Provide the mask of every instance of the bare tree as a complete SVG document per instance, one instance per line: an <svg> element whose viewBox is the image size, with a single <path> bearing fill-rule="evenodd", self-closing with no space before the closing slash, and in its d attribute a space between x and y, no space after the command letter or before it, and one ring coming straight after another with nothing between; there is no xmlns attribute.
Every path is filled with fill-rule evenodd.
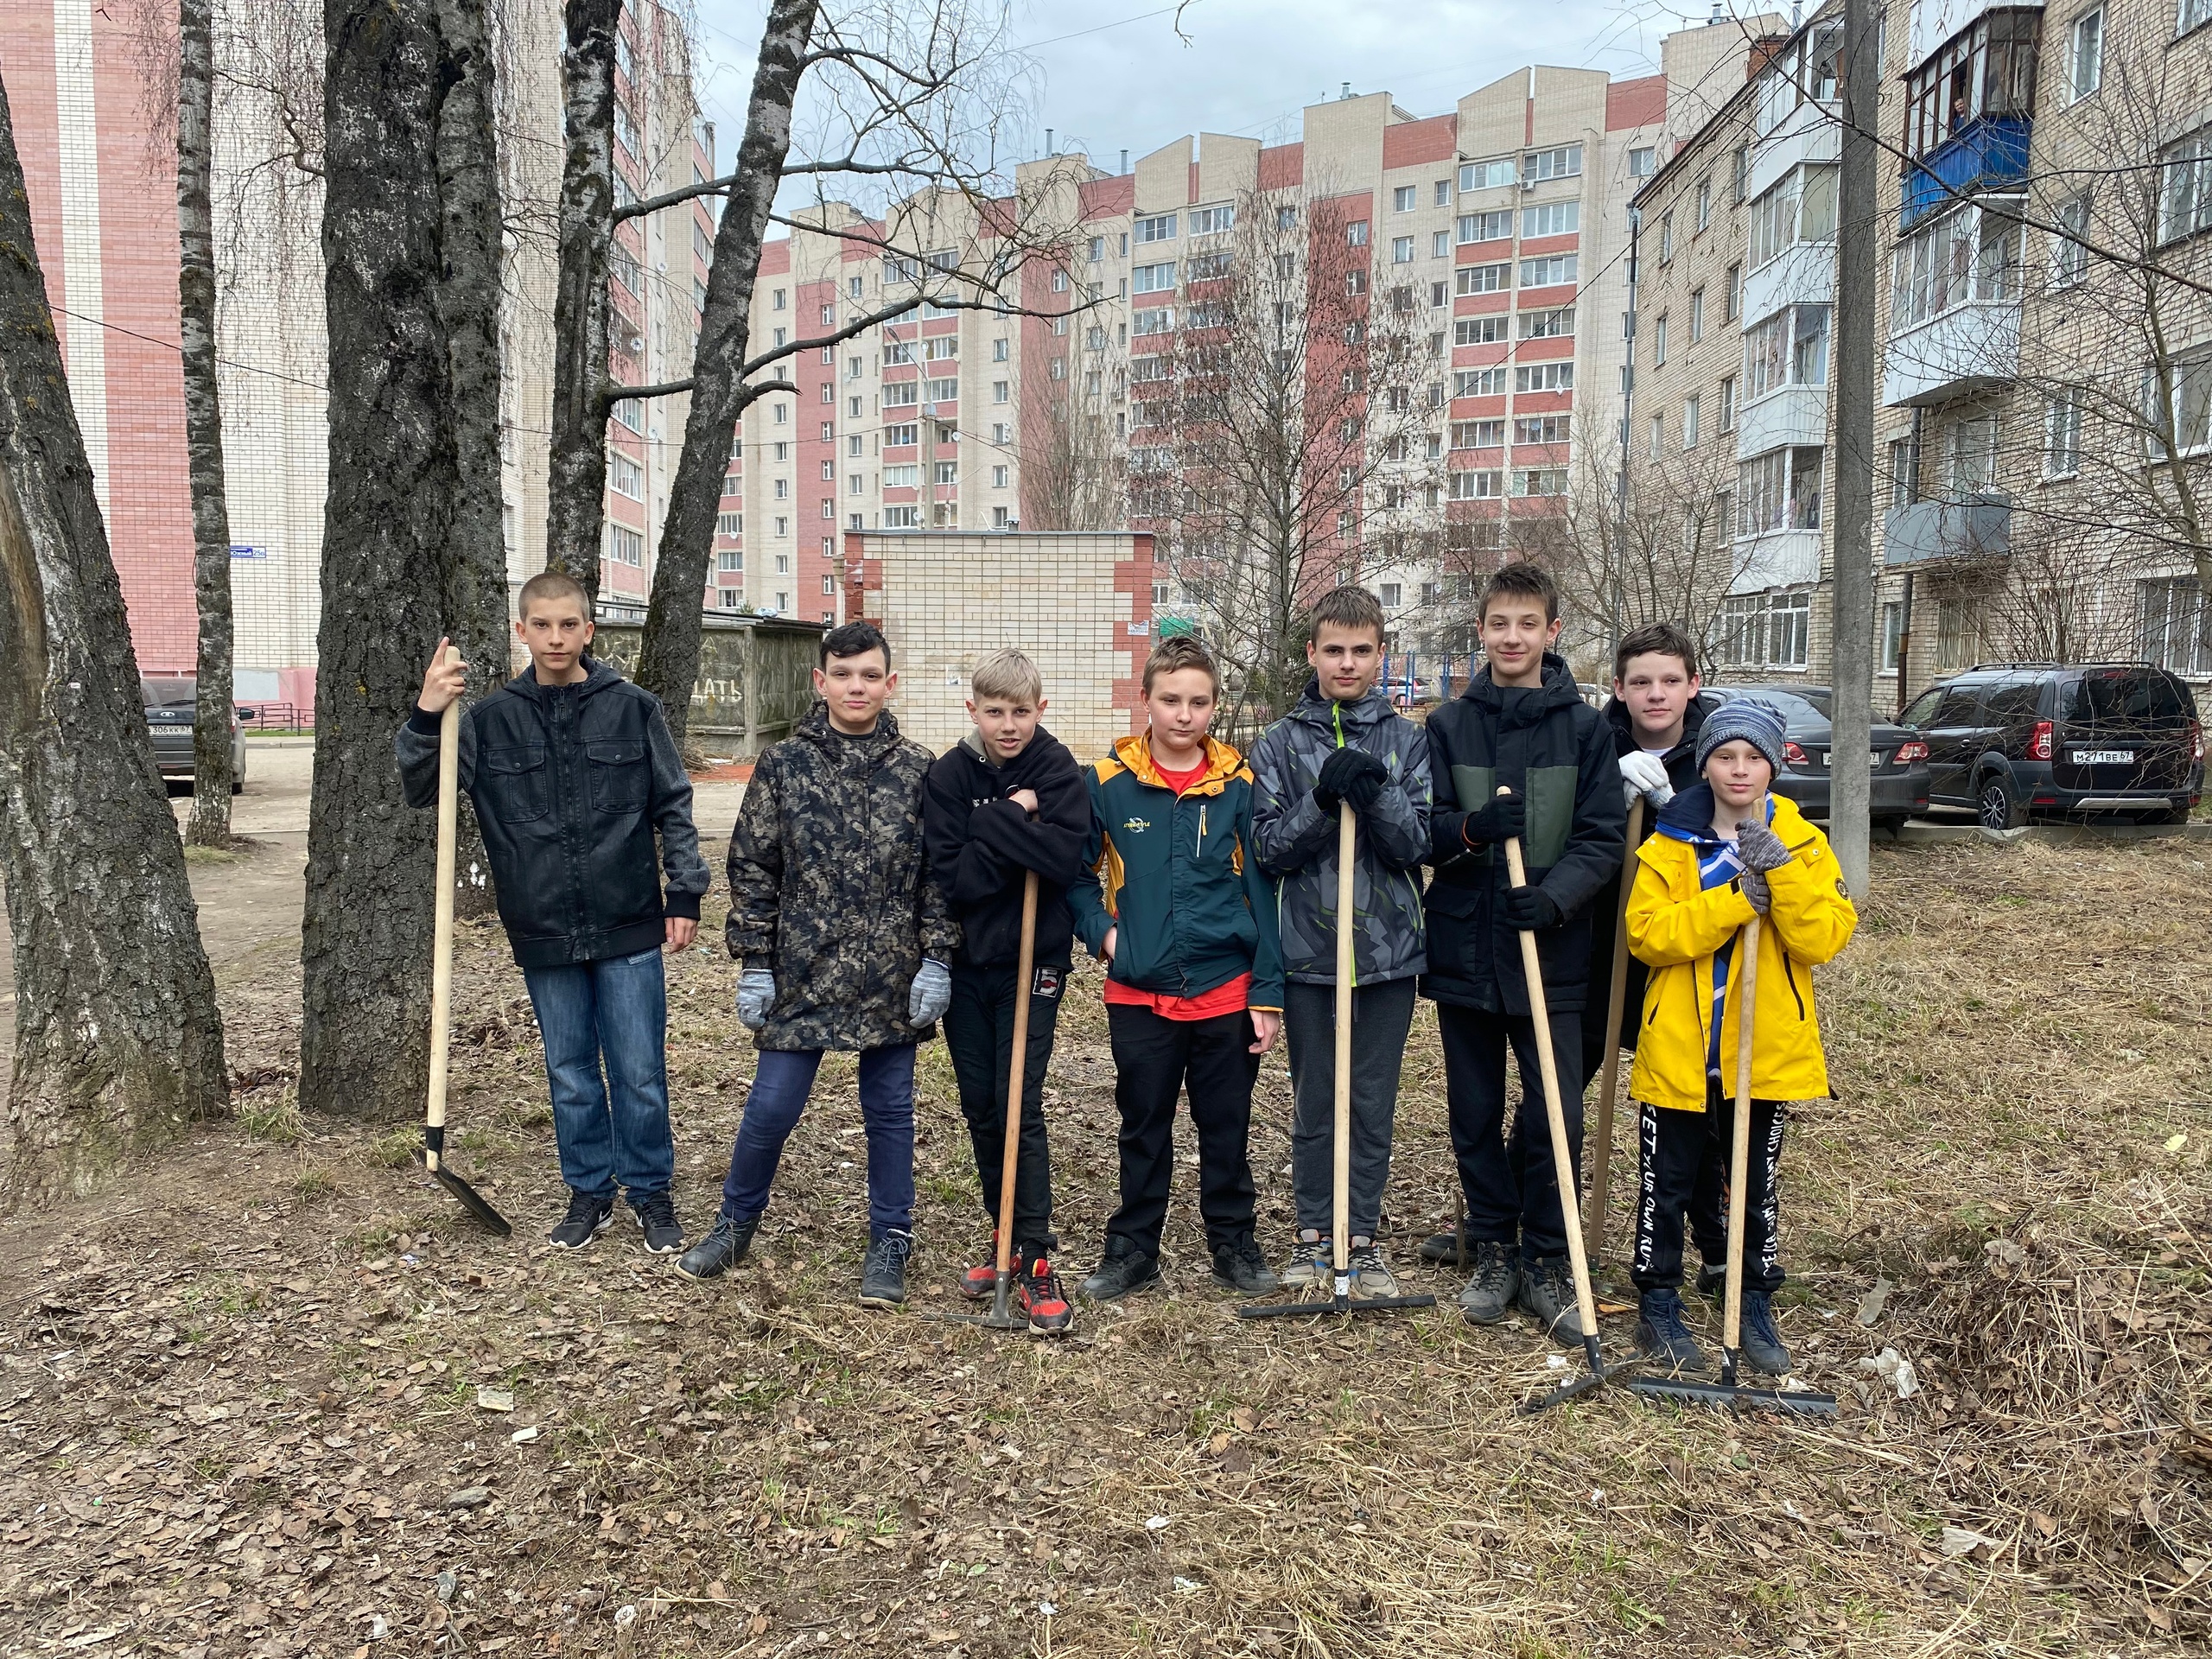
<svg viewBox="0 0 2212 1659"><path fill-rule="evenodd" d="M13 1188L86 1187L131 1147L169 1137L185 1120L220 1111L227 1096L222 1031L177 833L152 756L127 620L53 326L5 92L0 89L0 861L13 939L16 995L14 1065L0 1136L0 1180Z"/></svg>
<svg viewBox="0 0 2212 1659"><path fill-rule="evenodd" d="M1298 191L1249 189L1231 203L1229 222L1183 244L1182 308L1171 320L1138 299L1130 362L1130 486L1135 521L1152 529L1181 600L1193 607L1226 676L1223 730L1242 735L1287 709L1304 682L1302 613L1326 585L1352 580L1439 517L1446 347L1410 287L1392 285L1375 258L1366 219L1317 180Z"/></svg>
<svg viewBox="0 0 2212 1659"><path fill-rule="evenodd" d="M1022 527L1033 531L1083 531L1119 528L1128 521L1129 493L1126 440L1115 423L1117 412L1126 419L1128 363L1103 321L1073 320L1079 349L1065 355L1024 351L1020 407L1023 423L1018 436Z"/></svg>

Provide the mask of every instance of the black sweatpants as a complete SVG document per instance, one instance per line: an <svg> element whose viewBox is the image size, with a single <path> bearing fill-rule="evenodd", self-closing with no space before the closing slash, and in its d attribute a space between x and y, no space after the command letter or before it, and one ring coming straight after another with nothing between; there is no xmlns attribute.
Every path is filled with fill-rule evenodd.
<svg viewBox="0 0 2212 1659"><path fill-rule="evenodd" d="M1438 1014L1446 1066L1449 1126L1467 1209L1468 1241L1520 1245L1524 1261L1565 1256L1568 1247L1532 1019L1440 1002ZM1583 1124L1582 1100L1579 1089L1581 1012L1554 1010L1549 1015L1554 1055L1561 1085L1562 1111L1574 1167L1568 1177L1579 1183ZM1523 1084L1510 1148L1504 1139L1506 1112L1505 1054L1510 1042Z"/></svg>
<svg viewBox="0 0 2212 1659"><path fill-rule="evenodd" d="M1640 1172L1631 1280L1640 1291L1679 1287L1683 1279L1683 1228L1686 1210L1707 1265L1725 1267L1727 1183L1734 1111L1733 1096L1713 1081L1703 1113L1643 1105L1639 1111ZM1778 1164L1787 1116L1783 1102L1753 1099L1748 1163L1743 1282L1745 1289L1771 1294L1785 1282L1778 1253ZM1709 1236L1703 1216L1713 1217Z"/></svg>
<svg viewBox="0 0 2212 1659"><path fill-rule="evenodd" d="M1706 1262L1717 1265L1725 1260L1725 1222L1722 1205L1728 1151L1724 1141L1707 1154L1713 1161L1697 1179L1688 1199L1687 1220L1688 1230ZM1628 1057L1634 1053L1642 1001L1640 964L1632 964L1622 1036L1625 1054L1618 1072L1616 1099L1625 1102L1630 1073ZM1586 1009L1583 1057L1584 1087L1586 1095L1597 1088L1605 1060L1604 1027L1602 1009ZM1700 1117L1711 1123L1708 1114L1682 1114ZM1676 1224L1678 1255L1681 1222Z"/></svg>
<svg viewBox="0 0 2212 1659"><path fill-rule="evenodd" d="M1108 1238L1123 1238L1149 1255L1158 1255L1170 1195L1173 1160L1173 1128L1179 1091L1187 1091L1199 1159L1199 1204L1211 1249L1253 1232L1256 1192L1248 1158L1251 1098L1262 1058L1248 1052L1255 1039L1250 1014L1243 1010L1203 1020L1171 1020L1146 1007L1109 1003L1107 1008L1120 1114L1120 1205L1106 1224Z"/></svg>
<svg viewBox="0 0 2212 1659"><path fill-rule="evenodd" d="M1347 1238L1378 1236L1382 1198L1389 1174L1396 1100L1417 984L1408 977L1354 988L1352 997L1350 1163ZM1286 988L1285 1032L1295 1102L1293 1135L1294 1186L1299 1228L1332 1234L1334 1225L1335 984L1292 983Z"/></svg>
<svg viewBox="0 0 2212 1659"><path fill-rule="evenodd" d="M986 968L954 964L951 998L943 1026L957 1084L961 1109L969 1130L985 1212L995 1227L1003 1177L1005 1112L1011 1072L1017 967L1012 963ZM1043 1088L1054 1039L1065 972L1046 965L1033 969L1015 1182L1013 1238L1018 1261L1055 1251L1058 1241L1051 1230L1052 1207L1049 1145L1043 1110Z"/></svg>

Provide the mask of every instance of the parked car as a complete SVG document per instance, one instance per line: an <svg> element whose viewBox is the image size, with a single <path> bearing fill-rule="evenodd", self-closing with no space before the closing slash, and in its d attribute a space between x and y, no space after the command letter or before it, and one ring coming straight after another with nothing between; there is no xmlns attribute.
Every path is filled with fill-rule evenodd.
<svg viewBox="0 0 2212 1659"><path fill-rule="evenodd" d="M196 677L193 676L142 676L142 696L158 769L162 778L190 780L194 774L194 737L195 721ZM234 708L231 725L232 752L232 794L242 791L245 778L246 751L240 714Z"/></svg>
<svg viewBox="0 0 2212 1659"><path fill-rule="evenodd" d="M2045 663L1985 664L1929 688L1915 699L1904 717L1924 734L1930 748L1930 803L1938 809L1970 810L1989 829L2012 829L2037 813L2125 814L2133 822L2181 823L2201 798L2203 772L2202 733L2192 692L2177 675L2143 661L2068 665Z"/></svg>
<svg viewBox="0 0 2212 1659"><path fill-rule="evenodd" d="M1826 824L1830 817L1831 744L1828 688L1815 686L1707 686L1705 694L1720 700L1748 696L1771 703L1783 713L1785 723L1784 766L1774 781L1774 791L1792 799L1807 817ZM1876 826L1894 830L1929 805L1931 784L1926 741L1908 724L1875 722L1870 728L1870 821Z"/></svg>

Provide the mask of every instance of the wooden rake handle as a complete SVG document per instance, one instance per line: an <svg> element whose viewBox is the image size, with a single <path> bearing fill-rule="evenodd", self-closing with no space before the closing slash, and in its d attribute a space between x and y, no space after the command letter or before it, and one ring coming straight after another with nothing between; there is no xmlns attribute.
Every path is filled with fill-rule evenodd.
<svg viewBox="0 0 2212 1659"><path fill-rule="evenodd" d="M448 1073L449 1022L457 832L458 766L461 709L458 698L445 708L441 715L436 826L437 843L425 1157L426 1166L435 1172L442 1161L442 1133L445 1120ZM449 664L458 658L458 648L448 645L445 660Z"/></svg>
<svg viewBox="0 0 2212 1659"><path fill-rule="evenodd" d="M1039 885L1038 874L1033 869L1025 872L1020 938L1019 946L999 1204L996 1271L1000 1286L1005 1286L1012 1266L1014 1208L1026 1077L1026 1052L1028 1033Z"/></svg>

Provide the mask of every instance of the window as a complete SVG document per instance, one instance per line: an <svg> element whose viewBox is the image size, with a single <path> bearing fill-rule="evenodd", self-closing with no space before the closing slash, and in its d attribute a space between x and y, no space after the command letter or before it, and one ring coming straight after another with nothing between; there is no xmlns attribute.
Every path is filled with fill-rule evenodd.
<svg viewBox="0 0 2212 1659"><path fill-rule="evenodd" d="M1452 182L1449 178L1434 181L1433 188L1433 205L1440 207L1451 206L1452 199Z"/></svg>
<svg viewBox="0 0 2212 1659"><path fill-rule="evenodd" d="M607 475L609 486L617 493L633 499L642 499L642 470L635 461L619 453L610 454Z"/></svg>
<svg viewBox="0 0 2212 1659"><path fill-rule="evenodd" d="M1471 346L1497 343L1507 340L1509 319L1505 314L1494 314L1489 316L1459 319L1455 321L1453 340L1454 346Z"/></svg>
<svg viewBox="0 0 2212 1659"><path fill-rule="evenodd" d="M1446 283L1437 280L1430 284L1430 296L1429 302L1432 308L1443 308L1448 302L1449 290Z"/></svg>
<svg viewBox="0 0 2212 1659"><path fill-rule="evenodd" d="M1368 245L1369 237L1369 223L1365 219L1350 221L1345 227L1345 242L1348 246L1357 247Z"/></svg>
<svg viewBox="0 0 2212 1659"><path fill-rule="evenodd" d="M1572 391L1573 385L1573 363L1567 361L1516 367L1515 371L1515 391L1523 393Z"/></svg>
<svg viewBox="0 0 2212 1659"><path fill-rule="evenodd" d="M1575 324L1575 308L1570 306L1547 310L1525 311L1519 314L1519 331L1521 339L1527 340L1565 337L1573 335Z"/></svg>
<svg viewBox="0 0 2212 1659"><path fill-rule="evenodd" d="M1501 158L1463 164L1459 174L1459 188L1462 194L1471 190L1511 185L1518 181L1517 162L1512 158Z"/></svg>
<svg viewBox="0 0 2212 1659"><path fill-rule="evenodd" d="M819 503L820 515L823 519L834 521L836 515L834 499L823 497Z"/></svg>
<svg viewBox="0 0 2212 1659"><path fill-rule="evenodd" d="M780 500L789 499L789 480L779 478L773 480L772 492L774 499Z"/></svg>
<svg viewBox="0 0 2212 1659"><path fill-rule="evenodd" d="M1132 318L1132 331L1138 335L1166 333L1174 327L1174 314L1172 308L1138 309Z"/></svg>
<svg viewBox="0 0 2212 1659"><path fill-rule="evenodd" d="M632 433L642 433L644 416L641 401L635 398L622 398L614 404L612 410L612 419ZM776 405L780 413L784 407L779 404Z"/></svg>
<svg viewBox="0 0 2212 1659"><path fill-rule="evenodd" d="M2206 126L2159 153L2163 174L2158 238L2162 243L2178 239L2212 227L2212 126Z"/></svg>
<svg viewBox="0 0 2212 1659"><path fill-rule="evenodd" d="M1701 340L1704 330L1704 310L1705 289L1700 287L1692 291L1689 297L1688 338L1693 344Z"/></svg>
<svg viewBox="0 0 2212 1659"><path fill-rule="evenodd" d="M1718 388L1715 430L1725 433L1734 429L1737 398L1737 379L1733 377L1726 377L1720 381Z"/></svg>
<svg viewBox="0 0 2212 1659"><path fill-rule="evenodd" d="M1011 443L1010 425L1005 423L994 423L990 429L990 442L995 445L1004 446Z"/></svg>
<svg viewBox="0 0 2212 1659"><path fill-rule="evenodd" d="M1745 334L1744 396L1752 401L1787 385L1824 386L1827 381L1827 348L1829 308L1827 304L1808 304L1785 308Z"/></svg>
<svg viewBox="0 0 2212 1659"><path fill-rule="evenodd" d="M2020 220L1994 207L1986 207L1980 210L1974 292L1974 300L1984 302L2003 302L2017 298L2023 227Z"/></svg>
<svg viewBox="0 0 2212 1659"><path fill-rule="evenodd" d="M1810 589L1791 589L1732 596L1724 601L1719 659L1730 667L1802 668L1806 665L1810 620Z"/></svg>
<svg viewBox="0 0 2212 1659"><path fill-rule="evenodd" d="M1782 530L1816 530L1820 528L1821 472L1824 451L1815 445L1775 449L1738 464L1737 534L1745 538Z"/></svg>
<svg viewBox="0 0 2212 1659"><path fill-rule="evenodd" d="M2031 115L2042 11L2009 9L1986 11L1906 76L1906 149L1912 158L1923 157L1982 118Z"/></svg>
<svg viewBox="0 0 2212 1659"><path fill-rule="evenodd" d="M1367 272L1363 270L1355 270L1347 274L1345 281L1345 291L1348 296L1354 296L1365 293L1367 289Z"/></svg>
<svg viewBox="0 0 2212 1659"><path fill-rule="evenodd" d="M1233 228L1235 210L1232 205L1224 204L1198 208L1190 212L1189 233L1197 236L1224 233Z"/></svg>
<svg viewBox="0 0 2212 1659"><path fill-rule="evenodd" d="M1833 240L1835 231L1838 168L1824 165L1795 168L1751 203L1749 218L1747 261L1755 270L1799 242L1817 243Z"/></svg>
<svg viewBox="0 0 2212 1659"><path fill-rule="evenodd" d="M1880 673L1895 674L1902 652L1904 629L1904 607L1901 601L1889 601L1880 607L1879 636L1880 641Z"/></svg>
<svg viewBox="0 0 2212 1659"><path fill-rule="evenodd" d="M883 512L883 522L885 529L910 529L918 527L918 508L912 505L885 506Z"/></svg>
<svg viewBox="0 0 2212 1659"><path fill-rule="evenodd" d="M1525 238L1576 233L1579 228L1579 203L1570 201L1526 207L1522 212L1522 234Z"/></svg>
<svg viewBox="0 0 2212 1659"><path fill-rule="evenodd" d="M1523 288L1560 285L1577 282L1578 256L1570 254L1544 258L1525 259L1521 262L1520 283Z"/></svg>
<svg viewBox="0 0 2212 1659"><path fill-rule="evenodd" d="M925 384L925 396L931 402L949 402L957 399L958 384L956 378L930 378ZM1064 359L1055 359L1054 362L1064 365Z"/></svg>
<svg viewBox="0 0 2212 1659"><path fill-rule="evenodd" d="M1105 249L1105 238L1102 237L1092 237L1088 239L1087 250L1088 262L1095 264L1103 262Z"/></svg>
<svg viewBox="0 0 2212 1659"><path fill-rule="evenodd" d="M1452 447L1456 449L1465 448L1503 448L1506 423L1502 418L1454 423L1452 427Z"/></svg>
<svg viewBox="0 0 2212 1659"><path fill-rule="evenodd" d="M1953 497L1961 499L1988 493L1996 483L1999 423L1992 416L1961 420L1951 427L1948 434L1949 486Z"/></svg>
<svg viewBox="0 0 2212 1659"><path fill-rule="evenodd" d="M918 423L906 423L886 426L883 431L882 441L886 448L917 445L918 442Z"/></svg>
<svg viewBox="0 0 2212 1659"><path fill-rule="evenodd" d="M2078 285L2087 274L2088 248L2082 244L2088 232L2090 200L2085 194L2059 205L2054 216L2055 227L2050 238L2051 283L2054 289L2063 289Z"/></svg>
<svg viewBox="0 0 2212 1659"><path fill-rule="evenodd" d="M1418 200L1418 188L1412 186L1396 187L1393 192L1393 211L1401 213L1410 212L1416 210Z"/></svg>
<svg viewBox="0 0 2212 1659"><path fill-rule="evenodd" d="M716 515L716 534L727 537L738 537L743 534L743 516L741 512L725 512ZM738 569L742 568L741 563L723 563L721 568L728 569ZM726 553L722 556L726 558L733 556Z"/></svg>
<svg viewBox="0 0 2212 1659"><path fill-rule="evenodd" d="M863 416L863 398L858 395L849 396L847 401L849 416L852 418L858 419Z"/></svg>
<svg viewBox="0 0 2212 1659"><path fill-rule="evenodd" d="M1656 461L1663 453L1665 425L1663 414L1651 416L1648 423L1647 456Z"/></svg>
<svg viewBox="0 0 2212 1659"><path fill-rule="evenodd" d="M1517 444L1558 444L1568 442L1572 416L1566 415L1548 416L1517 418L1514 423L1514 442Z"/></svg>
<svg viewBox="0 0 2212 1659"><path fill-rule="evenodd" d="M1008 488L1009 467L1004 465L994 466L991 471L991 480L992 487L998 489Z"/></svg>
<svg viewBox="0 0 2212 1659"><path fill-rule="evenodd" d="M1453 397L1461 397L1503 395L1506 390L1506 370L1501 367L1458 371L1454 377Z"/></svg>
<svg viewBox="0 0 2212 1659"><path fill-rule="evenodd" d="M2075 19L2069 32L2067 70L2069 102L2079 101L2093 95L2101 88L2104 17L2102 6L2091 9Z"/></svg>
<svg viewBox="0 0 2212 1659"><path fill-rule="evenodd" d="M2180 0L2177 21L2177 35L2184 35L2212 20L2212 0Z"/></svg>
<svg viewBox="0 0 2212 1659"><path fill-rule="evenodd" d="M1411 264L1415 258L1415 239L1412 235L1393 238L1391 247L1391 260L1393 264Z"/></svg>
<svg viewBox="0 0 2212 1659"><path fill-rule="evenodd" d="M1461 245L1510 238L1513 233L1513 213L1509 210L1460 215L1456 221L1457 241Z"/></svg>
<svg viewBox="0 0 2212 1659"><path fill-rule="evenodd" d="M859 300L864 297L864 286L863 278L858 276L852 276L848 282L849 299Z"/></svg>
<svg viewBox="0 0 2212 1659"><path fill-rule="evenodd" d="M882 403L886 409L912 406L919 401L919 383L911 380L887 383L883 390Z"/></svg>
<svg viewBox="0 0 2212 1659"><path fill-rule="evenodd" d="M1662 214L1660 222L1658 258L1660 264L1664 264L1670 262L1673 257L1674 214L1669 209Z"/></svg>
<svg viewBox="0 0 2212 1659"><path fill-rule="evenodd" d="M2171 391L2171 408L2164 408L2158 374L2146 372L2145 402L2152 434L2148 448L2152 459L2163 458L2169 451L2165 438L2170 431L2183 454L2200 453L2212 447L2212 356L2202 356L2188 360L2171 363L2168 377Z"/></svg>
<svg viewBox="0 0 2212 1659"><path fill-rule="evenodd" d="M1455 291L1461 297L1482 293L1510 289L1512 285L1512 267L1510 262L1461 267L1455 274Z"/></svg>
<svg viewBox="0 0 2212 1659"><path fill-rule="evenodd" d="M782 311L787 308L787 290L779 288L772 290L772 309L778 311Z"/></svg>
<svg viewBox="0 0 2212 1659"><path fill-rule="evenodd" d="M1887 450L1890 483L1890 505L1894 509L1910 505L1918 499L1916 482L1916 448L1914 440L1909 435L1891 441Z"/></svg>
<svg viewBox="0 0 2212 1659"><path fill-rule="evenodd" d="M1633 179L1648 178L1656 172L1656 148L1649 146L1633 147L1629 150L1627 159L1628 176Z"/></svg>
<svg viewBox="0 0 2212 1659"><path fill-rule="evenodd" d="M1700 400L1699 395L1692 394L1685 397L1681 425L1681 446L1686 450L1697 448L1700 441Z"/></svg>
<svg viewBox="0 0 2212 1659"><path fill-rule="evenodd" d="M607 528L607 556L613 563L642 568L645 539L639 531L610 523Z"/></svg>
<svg viewBox="0 0 2212 1659"><path fill-rule="evenodd" d="M1732 321L1738 317L1741 308L1743 265L1739 263L1729 265L1726 274L1724 293L1724 320Z"/></svg>
<svg viewBox="0 0 2212 1659"><path fill-rule="evenodd" d="M958 480L957 473L958 462L940 461L932 463L931 482L939 486L957 486Z"/></svg>
<svg viewBox="0 0 2212 1659"><path fill-rule="evenodd" d="M1669 316L1662 312L1654 321L1651 332L1653 356L1652 360L1655 366L1663 365L1667 359L1669 339Z"/></svg>
<svg viewBox="0 0 2212 1659"><path fill-rule="evenodd" d="M2193 677L2212 675L2212 633L2197 577L2185 575L2137 582L2141 655L2158 666Z"/></svg>
<svg viewBox="0 0 2212 1659"><path fill-rule="evenodd" d="M848 494L859 495L864 493L864 474L854 473L848 475Z"/></svg>
<svg viewBox="0 0 2212 1659"><path fill-rule="evenodd" d="M1524 157L1523 178L1532 182L1579 176L1582 170L1582 145L1575 144L1532 152Z"/></svg>
<svg viewBox="0 0 2212 1659"><path fill-rule="evenodd" d="M1450 477L1450 499L1456 500L1495 499L1503 496L1503 473L1497 470L1454 471Z"/></svg>
<svg viewBox="0 0 2212 1659"><path fill-rule="evenodd" d="M893 340L887 340L883 348L883 361L887 365L900 365L913 363L912 342Z"/></svg>
<svg viewBox="0 0 2212 1659"><path fill-rule="evenodd" d="M2047 479L2074 476L2079 469L2082 404L2078 397L2070 392L2047 401L2044 414L2044 474Z"/></svg>
<svg viewBox="0 0 2212 1659"><path fill-rule="evenodd" d="M1396 609L1402 605L1402 586L1398 583L1384 583L1380 585L1380 601L1386 609Z"/></svg>
<svg viewBox="0 0 2212 1659"><path fill-rule="evenodd" d="M1431 257L1440 259L1450 257L1452 245L1451 232L1440 229L1431 234Z"/></svg>
<svg viewBox="0 0 2212 1659"><path fill-rule="evenodd" d="M1171 290L1175 287L1176 264L1170 262L1135 267L1133 272L1134 292L1140 294Z"/></svg>
<svg viewBox="0 0 2212 1659"><path fill-rule="evenodd" d="M1009 383L1003 380L992 382L992 400L995 404L1003 404L1008 402L1008 393Z"/></svg>
<svg viewBox="0 0 2212 1659"><path fill-rule="evenodd" d="M825 481L835 481L835 460L825 460L821 462L821 477Z"/></svg>
<svg viewBox="0 0 2212 1659"><path fill-rule="evenodd" d="M1709 227L1711 218L1712 194L1712 179L1709 172L1699 179L1696 189L1696 230L1700 232Z"/></svg>
<svg viewBox="0 0 2212 1659"><path fill-rule="evenodd" d="M1516 497L1539 497L1562 496L1567 493L1568 481L1567 469L1561 467L1516 469L1512 474L1511 493Z"/></svg>
<svg viewBox="0 0 2212 1659"><path fill-rule="evenodd" d="M919 480L918 467L912 464L887 466L882 472L883 486L887 488L910 488L918 486Z"/></svg>

